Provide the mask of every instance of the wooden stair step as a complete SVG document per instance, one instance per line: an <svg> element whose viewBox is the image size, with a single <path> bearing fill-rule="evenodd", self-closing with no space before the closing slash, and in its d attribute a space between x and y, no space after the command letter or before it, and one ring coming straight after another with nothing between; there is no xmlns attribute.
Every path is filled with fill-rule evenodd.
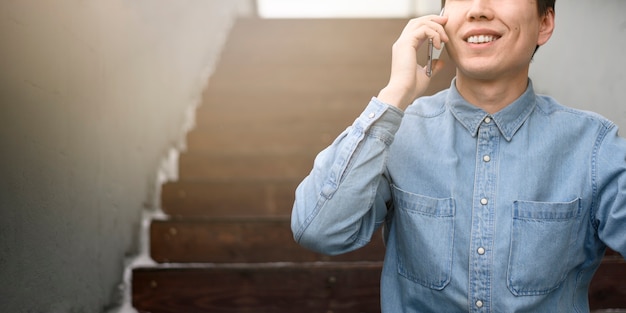
<svg viewBox="0 0 626 313"><path fill-rule="evenodd" d="M279 218L219 219L191 219L153 220L150 229L150 247L151 257L157 262L184 263L232 263L293 262L336 261L382 261L384 257L384 245L380 231L375 235L367 246L349 253L337 256L329 256L315 253L300 246L294 241L290 226L290 219L288 215Z"/></svg>
<svg viewBox="0 0 626 313"><path fill-rule="evenodd" d="M369 313L380 312L379 285L381 266L380 262L372 263L303 263L204 265L191 267L137 268L133 270L132 293L132 304L141 313L207 313L271 313L294 312L305 313L314 312Z"/></svg>
<svg viewBox="0 0 626 313"><path fill-rule="evenodd" d="M318 95L336 95L357 92L366 92L375 93L386 84L389 77L389 64L386 62L357 65L347 63L346 56L352 56L345 53L342 55L317 55L319 59L333 59L343 63L331 64L318 64L310 61L302 60L303 64L274 64L265 60L259 60L254 64L241 63L233 64L220 64L221 68L217 69L208 86L211 92L227 92L231 94L242 94L242 90L249 94L273 95L274 100L282 96L282 90L286 90L285 97L291 94ZM276 91L281 91L281 95L277 95Z"/></svg>
<svg viewBox="0 0 626 313"><path fill-rule="evenodd" d="M245 180L249 181L272 180L302 180L311 170L315 156L313 155L242 155L215 155L211 154L187 152L182 154L179 159L179 177L180 181L194 180L225 181L232 181Z"/></svg>
<svg viewBox="0 0 626 313"><path fill-rule="evenodd" d="M293 97L281 97L277 99L275 95L260 95L247 93L244 95L224 95L220 97L213 97L217 104L208 104L199 108L196 112L197 125L195 130L201 131L214 131L216 126L220 128L227 127L234 128L250 127L256 129L262 127L286 131L292 128L298 129L315 130L314 126L328 127L347 126L359 115L368 103L372 96L363 96L361 101L355 101L355 95L337 96L333 99L315 99L316 95L311 95L311 98ZM206 98L205 102L211 100Z"/></svg>
<svg viewBox="0 0 626 313"><path fill-rule="evenodd" d="M296 137L305 134L314 136L318 133L331 132L336 136L341 131L352 124L355 119L359 116L360 111L356 112L344 113L345 116L338 116L328 110L318 116L306 115L306 113L298 112L291 114L282 113L280 114L264 113L271 116L266 117L250 117L257 113L247 112L239 117L228 116L225 114L217 114L204 121L191 131L201 134L210 134L214 136L228 137L231 133L223 133L224 130L237 132L239 134L248 134L253 135L257 132L267 132L267 137L264 141L269 142L273 140L270 136L281 133L286 135L295 134L291 137ZM246 110L246 106L242 106L241 110ZM364 102L363 108L368 103ZM201 119L202 115L197 117Z"/></svg>
<svg viewBox="0 0 626 313"><path fill-rule="evenodd" d="M379 312L379 284L382 262L318 262L308 263L224 264L197 264L193 266L174 266L133 269L132 291L133 305L140 313L194 313L199 312L231 313L318 312ZM623 283L626 279L625 264L623 260L604 260L591 285L589 294L590 308L595 311L623 308L626 289Z"/></svg>
<svg viewBox="0 0 626 313"><path fill-rule="evenodd" d="M195 130L188 133L187 138L188 153L217 154L230 154L251 155L258 154L265 155L269 154L286 156L293 155L308 155L311 159L330 144L345 129L341 127L327 127L330 129L325 131L321 129L313 133L304 131L288 131L272 129L259 129L258 131L223 129L221 132L208 133L204 132L201 133ZM313 163L309 164L312 168ZM220 135L226 133L226 135Z"/></svg>
<svg viewBox="0 0 626 313"><path fill-rule="evenodd" d="M226 182L173 182L167 183L162 186L161 198L162 208L165 213L172 216L187 217L241 217L290 215L295 198L295 190L300 181L296 180L284 180L282 181L248 181Z"/></svg>
<svg viewBox="0 0 626 313"><path fill-rule="evenodd" d="M194 153L211 154L229 154L252 155L256 154L293 155L300 155L304 154L313 157L324 148L331 144L334 139L344 130L342 127L324 127L329 130L319 129L315 132L307 131L267 129L259 129L258 131L237 129L225 129L211 133L192 131L187 135L187 142L188 152Z"/></svg>

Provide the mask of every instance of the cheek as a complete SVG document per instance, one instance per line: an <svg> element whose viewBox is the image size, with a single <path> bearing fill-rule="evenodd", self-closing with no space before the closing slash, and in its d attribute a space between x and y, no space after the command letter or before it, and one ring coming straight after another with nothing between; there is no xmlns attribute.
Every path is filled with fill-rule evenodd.
<svg viewBox="0 0 626 313"><path fill-rule="evenodd" d="M510 29L511 31L513 40L518 43L515 45L521 46L523 45L528 46L532 46L533 50L536 44L537 40L537 34L536 30L531 27L521 27L518 25Z"/></svg>

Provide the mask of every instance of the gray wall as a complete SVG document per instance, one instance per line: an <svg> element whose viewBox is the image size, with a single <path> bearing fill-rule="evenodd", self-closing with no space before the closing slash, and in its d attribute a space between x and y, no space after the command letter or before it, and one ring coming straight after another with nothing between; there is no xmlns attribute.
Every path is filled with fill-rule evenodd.
<svg viewBox="0 0 626 313"><path fill-rule="evenodd" d="M578 0L558 0L556 4L556 30L550 41L538 51L531 67L531 76L538 92L551 95L564 104L569 106L597 112L609 118L620 126L620 135L626 137L626 0L604 0L600 1Z"/></svg>
<svg viewBox="0 0 626 313"><path fill-rule="evenodd" d="M117 0L97 1L63 0L53 1L11 0L0 2L0 279L0 311L10 313L33 312L102 312L119 300L118 284L122 281L125 257L136 253L141 212L144 207L153 207L156 194L158 168L170 149L181 148L190 112L197 103L236 13L237 2L230 0Z"/></svg>

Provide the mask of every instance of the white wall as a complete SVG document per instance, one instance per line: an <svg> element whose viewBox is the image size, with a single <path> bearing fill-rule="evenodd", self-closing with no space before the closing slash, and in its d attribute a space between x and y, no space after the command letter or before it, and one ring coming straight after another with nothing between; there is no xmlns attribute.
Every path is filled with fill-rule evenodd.
<svg viewBox="0 0 626 313"><path fill-rule="evenodd" d="M561 0L556 2L556 31L548 44L540 48L531 67L531 76L537 91L551 95L565 105L597 112L616 122L620 127L620 135L626 138L626 0L616 0L590 1L586 0Z"/></svg>
<svg viewBox="0 0 626 313"><path fill-rule="evenodd" d="M96 1L68 0L3 0L0 4L0 279L0 312L100 312L106 310L119 296L118 285L121 281L125 257L136 253L141 210L155 206L157 172L160 163L170 149L181 147L189 117L199 99L236 12L237 2L230 0L118 0Z"/></svg>

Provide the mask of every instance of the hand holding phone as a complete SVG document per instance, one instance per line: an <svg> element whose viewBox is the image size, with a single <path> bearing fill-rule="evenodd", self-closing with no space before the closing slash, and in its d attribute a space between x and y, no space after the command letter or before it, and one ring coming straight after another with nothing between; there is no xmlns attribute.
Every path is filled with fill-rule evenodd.
<svg viewBox="0 0 626 313"><path fill-rule="evenodd" d="M428 88L430 79L435 67L433 62L439 58L442 49L434 50L434 40L429 40L429 36L437 40L441 48L449 39L443 28L447 20L442 11L439 16L428 15L412 19L408 22L398 38L392 46L391 74L388 83L379 93L377 97L380 101L399 108L404 109L417 98L423 95ZM423 48L428 49L428 55L427 66L419 65L427 62L418 60L418 54Z"/></svg>

